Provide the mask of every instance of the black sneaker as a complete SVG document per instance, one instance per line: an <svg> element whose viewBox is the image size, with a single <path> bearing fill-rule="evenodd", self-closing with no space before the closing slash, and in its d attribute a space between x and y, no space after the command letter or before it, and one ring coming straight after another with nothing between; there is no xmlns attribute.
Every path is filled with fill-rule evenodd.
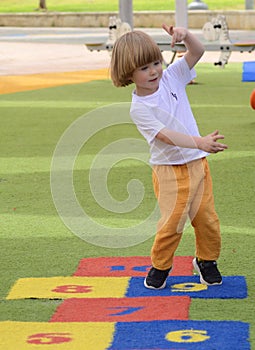
<svg viewBox="0 0 255 350"><path fill-rule="evenodd" d="M209 261L203 260L205 261L200 261L196 258L194 258L193 263L194 269L198 272L200 276L200 280L201 284L210 285L218 285L222 284L222 277L217 267L217 262L215 261Z"/></svg>
<svg viewBox="0 0 255 350"><path fill-rule="evenodd" d="M161 289L165 288L166 284L166 280L171 269L172 268L165 270L160 270L153 267L152 267L148 273L148 274L144 281L144 285L146 288L153 289Z"/></svg>

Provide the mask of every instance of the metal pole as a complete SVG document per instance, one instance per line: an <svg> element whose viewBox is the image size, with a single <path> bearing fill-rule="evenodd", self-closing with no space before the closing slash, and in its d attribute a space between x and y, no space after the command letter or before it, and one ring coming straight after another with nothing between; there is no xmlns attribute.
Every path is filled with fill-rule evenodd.
<svg viewBox="0 0 255 350"><path fill-rule="evenodd" d="M188 28L188 17L187 4L187 0L175 0L175 26L180 27Z"/></svg>
<svg viewBox="0 0 255 350"><path fill-rule="evenodd" d="M119 16L122 22L127 22L131 27L133 30L133 4L132 0L119 0Z"/></svg>
<svg viewBox="0 0 255 350"><path fill-rule="evenodd" d="M252 0L245 0L245 9L247 10L255 8L254 7L254 1Z"/></svg>

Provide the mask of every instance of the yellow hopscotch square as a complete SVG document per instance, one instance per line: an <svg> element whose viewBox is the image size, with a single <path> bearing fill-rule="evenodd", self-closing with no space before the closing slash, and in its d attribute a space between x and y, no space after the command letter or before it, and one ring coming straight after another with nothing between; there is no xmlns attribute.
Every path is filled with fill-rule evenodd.
<svg viewBox="0 0 255 350"><path fill-rule="evenodd" d="M16 281L16 282L11 289L6 299L17 299L34 298L57 299L80 298L97 298L124 297L128 286L129 277L54 277L50 277L48 278L22 278Z"/></svg>
<svg viewBox="0 0 255 350"><path fill-rule="evenodd" d="M0 322L0 339L1 349L6 350L46 350L44 349L53 350L104 350L109 347L113 337L114 327L115 323L61 323L17 322L7 321L5 322Z"/></svg>

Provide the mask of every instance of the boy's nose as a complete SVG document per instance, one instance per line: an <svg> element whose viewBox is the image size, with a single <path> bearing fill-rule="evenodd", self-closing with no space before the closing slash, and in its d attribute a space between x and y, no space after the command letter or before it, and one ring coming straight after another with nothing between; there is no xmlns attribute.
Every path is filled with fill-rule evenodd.
<svg viewBox="0 0 255 350"><path fill-rule="evenodd" d="M153 75L157 72L156 71L155 67L150 67L150 74Z"/></svg>

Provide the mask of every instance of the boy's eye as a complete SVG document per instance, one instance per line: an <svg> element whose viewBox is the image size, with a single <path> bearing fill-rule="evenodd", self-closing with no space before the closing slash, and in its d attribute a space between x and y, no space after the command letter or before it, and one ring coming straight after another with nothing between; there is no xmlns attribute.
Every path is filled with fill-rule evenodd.
<svg viewBox="0 0 255 350"><path fill-rule="evenodd" d="M147 70L149 67L147 64L146 66L140 67L140 70L143 71ZM154 61L156 62L152 62L151 65L157 66L158 65L162 62L160 61Z"/></svg>

